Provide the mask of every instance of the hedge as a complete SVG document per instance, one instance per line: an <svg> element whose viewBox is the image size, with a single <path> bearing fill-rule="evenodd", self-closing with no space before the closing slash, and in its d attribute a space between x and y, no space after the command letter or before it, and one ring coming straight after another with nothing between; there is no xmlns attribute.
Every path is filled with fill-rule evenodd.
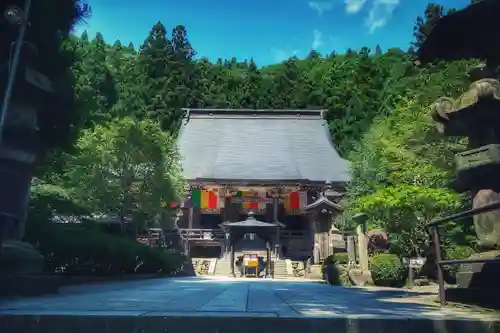
<svg viewBox="0 0 500 333"><path fill-rule="evenodd" d="M107 234L99 230L89 229L74 225L65 225L50 223L31 223L27 225L25 240L34 245L42 254L46 261L45 272L81 275L109 275L139 273L143 274L160 273L172 273L181 267L182 257L167 253L161 248L153 248L130 239Z"/></svg>

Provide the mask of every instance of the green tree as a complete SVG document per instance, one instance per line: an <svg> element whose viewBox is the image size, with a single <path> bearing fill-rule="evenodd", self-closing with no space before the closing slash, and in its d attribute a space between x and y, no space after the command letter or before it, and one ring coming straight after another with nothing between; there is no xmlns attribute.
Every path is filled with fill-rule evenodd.
<svg viewBox="0 0 500 333"><path fill-rule="evenodd" d="M65 175L71 188L71 193L81 205L96 213L111 214L119 216L122 222L128 217L132 217L136 221L154 221L161 211L162 203L176 200L182 189L178 163L178 154L174 139L160 129L158 125L148 120L137 121L132 118L118 118L85 131L77 143L77 153L69 159Z"/></svg>
<svg viewBox="0 0 500 333"><path fill-rule="evenodd" d="M416 40L411 43L413 48L413 49L417 49L423 44L425 40L429 35L437 23L444 15L444 10L443 6L435 3L429 3L426 8L423 16L418 16L413 30L413 34Z"/></svg>
<svg viewBox="0 0 500 333"><path fill-rule="evenodd" d="M259 71L253 59L251 59L247 69L244 75L243 84L243 94L241 104L242 102L242 107L247 108L259 109L264 107L261 98L262 93L261 91L262 85L261 87L262 76Z"/></svg>
<svg viewBox="0 0 500 333"><path fill-rule="evenodd" d="M458 195L448 190L440 188L428 188L420 186L402 184L392 187L381 188L372 194L360 198L356 208L368 214L372 219L372 223L388 232L391 252L408 257L421 256L428 247L429 237L426 228L427 223L442 214L448 214L460 207L460 200Z"/></svg>

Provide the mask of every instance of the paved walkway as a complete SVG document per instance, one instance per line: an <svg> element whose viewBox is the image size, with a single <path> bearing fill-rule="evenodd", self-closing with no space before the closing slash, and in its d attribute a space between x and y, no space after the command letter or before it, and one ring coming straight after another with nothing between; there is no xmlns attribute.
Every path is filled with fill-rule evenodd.
<svg viewBox="0 0 500 333"><path fill-rule="evenodd" d="M258 318L347 319L363 318L424 319L492 319L471 311L441 308L431 302L422 300L425 294L387 289L381 290L362 288L348 288L331 286L314 282L304 282L279 280L216 278L167 278L140 281L69 287L63 288L60 294L38 298L11 300L0 302L0 325L3 318L15 316L83 316L148 317L160 317L166 319L172 317L204 317Z"/></svg>
<svg viewBox="0 0 500 333"><path fill-rule="evenodd" d="M102 311L122 312L128 315L145 315L174 313L192 316L201 315L206 316L219 314L236 316L319 317L358 316L356 317L393 316L409 318L445 316L457 317L456 309L442 308L424 299L425 293L415 293L392 289L348 288L328 285L310 281L219 278L167 278L128 282L88 285L62 288L61 293L57 295L16 300L0 301L0 314L18 313L35 314L103 312ZM476 313L460 311L458 316L477 317Z"/></svg>

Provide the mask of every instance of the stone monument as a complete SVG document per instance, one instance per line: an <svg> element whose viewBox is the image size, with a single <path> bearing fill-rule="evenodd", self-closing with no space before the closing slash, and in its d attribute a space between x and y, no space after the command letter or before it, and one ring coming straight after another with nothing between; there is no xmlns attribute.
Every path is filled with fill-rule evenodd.
<svg viewBox="0 0 500 333"><path fill-rule="evenodd" d="M448 136L463 137L468 138L468 150L455 155L456 169L456 179L452 187L459 192L471 193L473 209L500 199L500 179L498 175L500 168L500 95L500 85L498 79L498 67L500 63L500 44L495 42L500 30L500 22L496 19L500 14L500 2L495 0L484 0L447 15L440 19L417 52L418 60L421 64L444 60L482 59L486 63L470 70L468 77L471 83L468 90L457 99L441 98L432 105L432 117L441 133ZM457 275L458 288L446 290L448 299L448 292L463 296L454 300L471 301L469 296L482 303L487 298L495 302L494 298L498 299L499 283L494 281L500 274L500 264L490 263L465 264L460 266ZM488 258L497 257L500 253L497 249L500 242L500 210L474 216L474 226L481 245L481 252L474 257Z"/></svg>
<svg viewBox="0 0 500 333"><path fill-rule="evenodd" d="M477 208L500 200L500 179L498 175L500 171L500 109L500 83L496 77L496 72L483 64L469 71L469 78L471 82L469 89L456 100L449 98L441 98L432 105L432 117L441 133L448 136L468 137L468 150L455 155L456 169L456 180L453 185L454 190L471 193L472 197L473 208ZM500 210L474 216L474 227L483 251L474 257L488 258L500 256ZM458 287L471 288L498 288L499 284L495 280L500 274L500 265L493 263L462 264L457 274Z"/></svg>

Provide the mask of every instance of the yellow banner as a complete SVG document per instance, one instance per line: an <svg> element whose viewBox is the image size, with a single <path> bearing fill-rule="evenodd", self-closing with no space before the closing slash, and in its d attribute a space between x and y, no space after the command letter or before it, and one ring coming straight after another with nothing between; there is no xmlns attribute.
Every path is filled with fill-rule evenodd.
<svg viewBox="0 0 500 333"><path fill-rule="evenodd" d="M209 191L202 191L201 194L201 208L204 209L209 208Z"/></svg>

